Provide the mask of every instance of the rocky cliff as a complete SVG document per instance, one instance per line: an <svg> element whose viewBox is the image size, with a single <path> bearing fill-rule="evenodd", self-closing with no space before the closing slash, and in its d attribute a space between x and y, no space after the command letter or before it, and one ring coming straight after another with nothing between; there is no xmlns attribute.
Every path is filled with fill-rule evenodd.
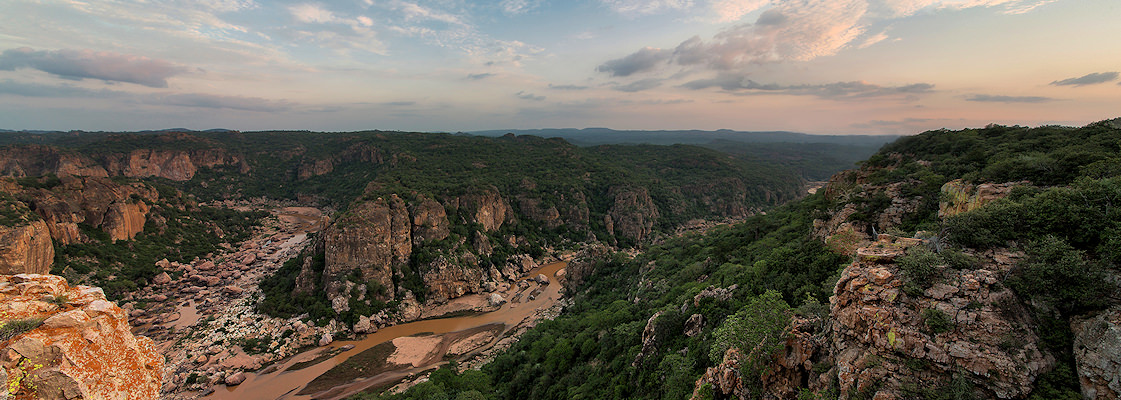
<svg viewBox="0 0 1121 400"><path fill-rule="evenodd" d="M187 150L138 149L126 152L108 152L89 155L50 146L36 145L8 146L0 150L0 174L17 177L36 176L51 174L59 176L81 176L94 177L123 176L139 178L150 177L160 177L177 181L191 180L201 167L213 168L220 166L237 166L242 173L248 172L248 164L241 156L233 154L221 148L214 148Z"/></svg>
<svg viewBox="0 0 1121 400"><path fill-rule="evenodd" d="M1121 306L1115 306L1099 314L1072 320L1072 330L1074 334L1074 354L1083 396L1088 399L1121 399Z"/></svg>
<svg viewBox="0 0 1121 400"><path fill-rule="evenodd" d="M395 195L389 197L356 203L325 231L325 269L323 273L323 282L331 299L344 299L348 274L358 271L362 280L388 289L381 297L385 299L396 299L394 280L395 271L407 264L412 253L412 221L404 201ZM335 305L337 312L344 307Z"/></svg>
<svg viewBox="0 0 1121 400"><path fill-rule="evenodd" d="M448 204L450 208L457 211L468 222L480 224L485 232L497 231L504 223L515 220L515 216L505 198L493 187L487 187L475 193L464 195L449 200Z"/></svg>
<svg viewBox="0 0 1121 400"><path fill-rule="evenodd" d="M603 219L608 233L637 241L641 241L650 236L659 217L659 210L649 195L647 189L643 187L616 187L609 192L609 197L613 198L613 205Z"/></svg>
<svg viewBox="0 0 1121 400"><path fill-rule="evenodd" d="M4 384L0 389L0 397L19 399L158 399L161 382L163 359L149 338L132 336L125 311L107 300L100 289L86 286L69 286L63 278L51 275L21 274L17 275L0 275L0 322L5 336L0 336L0 377Z"/></svg>
<svg viewBox="0 0 1121 400"><path fill-rule="evenodd" d="M85 224L103 230L114 240L129 240L144 229L150 205L160 197L155 189L141 183L118 183L106 178L93 177L61 176L57 183L49 187L21 186L10 178L0 179L0 189L11 193L39 216L45 223L54 241L60 244L71 244L86 240L78 225Z"/></svg>
<svg viewBox="0 0 1121 400"><path fill-rule="evenodd" d="M46 223L41 220L35 220L18 227L6 227L0 226L0 275L28 273L35 274L45 274L49 272L54 259L54 251L49 230Z"/></svg>

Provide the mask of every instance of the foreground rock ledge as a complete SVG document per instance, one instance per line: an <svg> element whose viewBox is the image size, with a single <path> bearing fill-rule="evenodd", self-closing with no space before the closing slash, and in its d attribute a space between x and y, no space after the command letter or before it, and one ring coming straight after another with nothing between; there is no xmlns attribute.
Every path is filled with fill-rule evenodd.
<svg viewBox="0 0 1121 400"><path fill-rule="evenodd" d="M0 326L7 326L15 321L37 327L10 337L0 336L0 358L0 377L5 383L0 389L0 398L27 399L157 399L159 394L163 358L156 350L151 339L131 334L126 314L114 303L107 301L101 289L87 286L69 286L64 278L51 275L21 274L17 275L0 275Z"/></svg>

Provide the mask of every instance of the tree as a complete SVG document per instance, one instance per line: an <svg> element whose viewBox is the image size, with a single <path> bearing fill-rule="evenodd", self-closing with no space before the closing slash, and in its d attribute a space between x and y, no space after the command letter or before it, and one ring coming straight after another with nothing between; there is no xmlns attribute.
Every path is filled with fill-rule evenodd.
<svg viewBox="0 0 1121 400"><path fill-rule="evenodd" d="M726 319L714 333L714 344L709 355L714 362L719 363L728 348L738 348L744 356L741 360L741 373L746 377L760 377L764 366L768 364L774 354L782 349L787 335L790 321L790 308L778 291L770 290L750 301L732 316Z"/></svg>

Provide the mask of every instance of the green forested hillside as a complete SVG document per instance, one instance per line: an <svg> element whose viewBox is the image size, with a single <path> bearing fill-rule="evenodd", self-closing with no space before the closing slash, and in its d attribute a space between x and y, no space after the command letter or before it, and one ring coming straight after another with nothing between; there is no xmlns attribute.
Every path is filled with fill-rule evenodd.
<svg viewBox="0 0 1121 400"><path fill-rule="evenodd" d="M1044 350L1055 356L1057 367L1034 382L1031 399L1081 398L1071 348L1070 318L1121 303L1117 285L1121 226L1121 163L1121 130L1104 121L1081 128L1045 127L1033 128L995 126L957 131L934 131L898 140L865 162L860 172L835 179L833 187L897 188L893 199L884 191L855 193L845 201L830 200L827 190L733 226L668 241L631 259L619 253L600 260L592 276L573 294L576 302L559 317L527 333L520 342L484 368L486 388L457 386L455 373L446 371L396 398L405 399L474 397L512 399L688 398L704 369L720 362L721 350L741 342L746 328L776 324L759 310L792 309L783 315L828 316L829 295L849 256L835 253L813 234L815 225L851 203L858 209L848 220L909 237L921 229L933 256L916 255L901 261L911 285L930 285L932 263L948 263L953 268L970 268L971 255L995 248L1025 254L1004 281L1028 311ZM938 218L941 185L954 179L976 182L1021 182L1008 197L944 220ZM953 381L954 389L914 388L916 398L972 398L969 381ZM878 219L896 199L909 199L918 205L893 226L879 226ZM738 286L727 302L705 297L695 304L694 297L710 286L724 288ZM688 338L681 328L692 313L704 315L702 334ZM648 319L660 312L653 324L655 343L642 343ZM826 393L804 392L805 398L837 398Z"/></svg>

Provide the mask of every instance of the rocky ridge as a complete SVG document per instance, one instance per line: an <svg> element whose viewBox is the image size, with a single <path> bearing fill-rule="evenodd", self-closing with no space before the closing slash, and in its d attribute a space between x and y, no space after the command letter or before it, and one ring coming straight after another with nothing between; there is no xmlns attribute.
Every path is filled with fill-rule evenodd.
<svg viewBox="0 0 1121 400"><path fill-rule="evenodd" d="M92 156L50 146L38 145L8 146L0 150L0 174L15 177L40 176L44 175L100 177L123 176L136 178L159 177L177 181L191 180L200 168L212 168L220 166L231 166L238 167L242 174L248 172L249 167L243 158L218 147L193 150L138 149L127 152L113 153L105 153ZM182 136L167 134L168 141Z"/></svg>

